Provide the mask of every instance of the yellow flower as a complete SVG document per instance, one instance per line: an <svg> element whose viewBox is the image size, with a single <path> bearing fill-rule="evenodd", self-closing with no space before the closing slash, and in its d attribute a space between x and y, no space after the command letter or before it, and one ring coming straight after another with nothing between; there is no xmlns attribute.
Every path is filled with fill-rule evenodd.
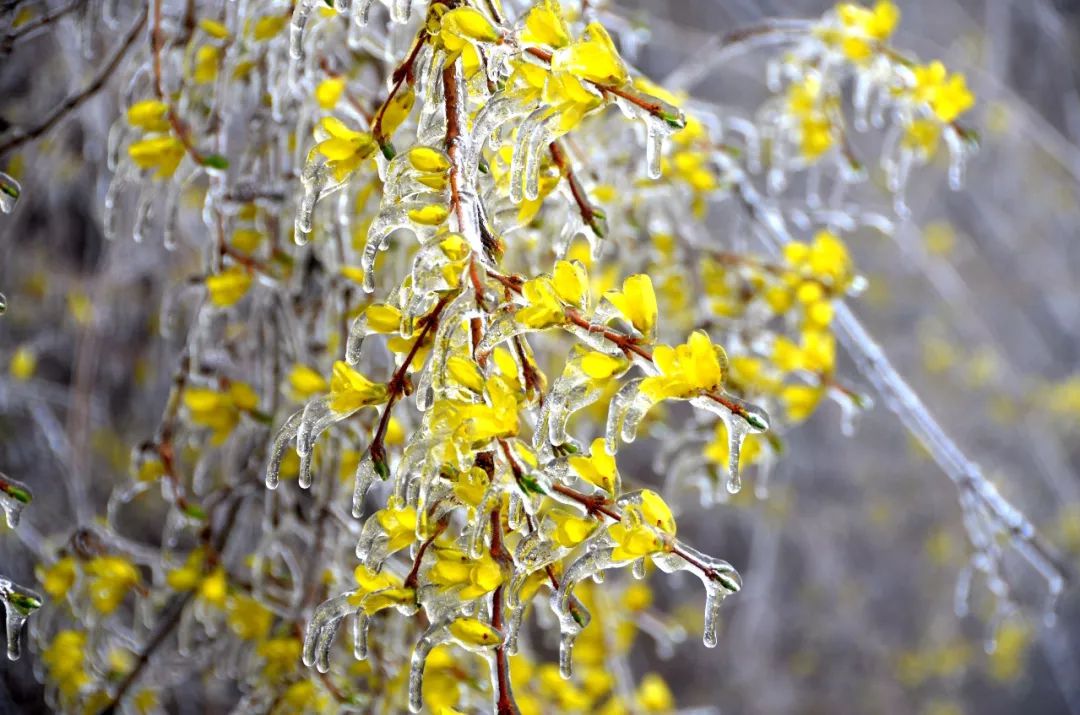
<svg viewBox="0 0 1080 715"><path fill-rule="evenodd" d="M457 589L459 597L463 600L471 600L492 591L504 581L504 575L498 564L486 553L476 560L470 559L464 552L450 548L441 548L436 551L437 560L427 574L428 580L443 589Z"/></svg>
<svg viewBox="0 0 1080 715"><path fill-rule="evenodd" d="M301 364L295 364L290 372L288 380L296 400L306 400L314 395L326 392L329 386L324 377L311 367Z"/></svg>
<svg viewBox="0 0 1080 715"><path fill-rule="evenodd" d="M573 548L585 540L597 527L598 523L595 519L584 517L566 509L554 508L548 511L548 515L556 525L553 534L554 541L565 548Z"/></svg>
<svg viewBox="0 0 1080 715"><path fill-rule="evenodd" d="M263 670L263 674L269 682L275 682L296 671L301 663L302 643L297 637L280 637L262 641L256 649L256 654L265 660L265 664Z"/></svg>
<svg viewBox="0 0 1080 715"><path fill-rule="evenodd" d="M446 365L447 374L457 383L478 394L483 394L485 386L485 378L478 365L472 359L455 355L448 359Z"/></svg>
<svg viewBox="0 0 1080 715"><path fill-rule="evenodd" d="M445 173L450 167L450 162L444 153L427 146L418 146L409 150L407 157L411 165L418 171L429 173Z"/></svg>
<svg viewBox="0 0 1080 715"><path fill-rule="evenodd" d="M42 661L48 671L50 681L55 683L65 698L73 698L90 680L85 668L86 634L73 630L60 630L53 638L49 645L42 653Z"/></svg>
<svg viewBox="0 0 1080 715"><path fill-rule="evenodd" d="M565 47L570 41L570 35L557 0L544 0L544 2L534 5L525 17L524 28L520 35L520 39L523 43L545 45L557 48Z"/></svg>
<svg viewBox="0 0 1080 715"><path fill-rule="evenodd" d="M203 45L196 52L193 77L196 83L205 84L213 82L217 77L220 58L220 49L212 45Z"/></svg>
<svg viewBox="0 0 1080 715"><path fill-rule="evenodd" d="M227 622L234 633L243 640L258 641L264 639L269 633L273 623L274 617L272 612L252 597L241 594L233 597L229 600L227 608Z"/></svg>
<svg viewBox="0 0 1080 715"><path fill-rule="evenodd" d="M655 329L658 311L655 293L649 276L642 274L630 275L624 280L621 290L609 290L603 296L616 307L619 311L639 332L647 337L651 336Z"/></svg>
<svg viewBox="0 0 1080 715"><path fill-rule="evenodd" d="M891 36L900 18L900 12L896 5L888 0L879 0L871 10L852 3L843 3L837 6L837 13L846 30L851 33L843 38L842 47L845 54L850 59L858 62L867 59L872 53L870 42L883 42Z"/></svg>
<svg viewBox="0 0 1080 715"><path fill-rule="evenodd" d="M199 22L199 27L210 36L216 39L227 39L229 35L227 27L220 22L209 18L202 18Z"/></svg>
<svg viewBox="0 0 1080 715"><path fill-rule="evenodd" d="M941 131L940 126L934 121L923 119L916 119L906 126L903 142L905 146L915 150L924 157L932 157L937 152Z"/></svg>
<svg viewBox="0 0 1080 715"><path fill-rule="evenodd" d="M826 101L831 101L823 96L820 78L817 74L808 74L803 81L791 85L788 90L787 99L788 108L792 115L800 121L799 139L801 152L806 159L813 160L819 157L833 145L834 141L832 123L828 118Z"/></svg>
<svg viewBox="0 0 1080 715"><path fill-rule="evenodd" d="M9 373L16 381L27 381L32 377L36 371L37 363L37 358L34 352L28 347L24 345L18 347L12 356L9 366Z"/></svg>
<svg viewBox="0 0 1080 715"><path fill-rule="evenodd" d="M364 565L360 564L354 569L354 578L358 585L357 593L372 593L393 587L401 587L401 580L387 570L381 571L377 574Z"/></svg>
<svg viewBox="0 0 1080 715"><path fill-rule="evenodd" d="M604 85L622 85L628 80L628 71L605 28L598 23L593 22L586 26L582 39L560 48L552 54L551 69L557 72L566 72L591 82Z"/></svg>
<svg viewBox="0 0 1080 715"><path fill-rule="evenodd" d="M589 351L582 356L580 363L582 371L591 378L595 380L604 380L614 375L623 373L629 366L629 361L624 358L612 356L596 351Z"/></svg>
<svg viewBox="0 0 1080 715"><path fill-rule="evenodd" d="M490 625L476 618L463 617L455 620L449 625L448 629L452 637L464 645L474 647L493 647L501 643L504 635Z"/></svg>
<svg viewBox="0 0 1080 715"><path fill-rule="evenodd" d="M967 88L965 75L958 73L949 75L944 65L939 61L934 61L927 65L914 67L914 85L911 91L915 101L927 104L936 117L942 122L949 123L974 105L974 97Z"/></svg>
<svg viewBox="0 0 1080 715"><path fill-rule="evenodd" d="M556 293L560 299L571 305L577 306L588 299L589 278L584 268L580 263L564 260L556 262L552 276L552 284Z"/></svg>
<svg viewBox="0 0 1080 715"><path fill-rule="evenodd" d="M335 411L341 413L354 411L368 405L379 404L387 400L387 389L385 384L371 382L363 375L343 361L335 361L331 381L330 407Z"/></svg>
<svg viewBox="0 0 1080 715"><path fill-rule="evenodd" d="M218 567L205 578L201 583L199 593L200 597L205 601L219 608L224 607L226 598L228 594L228 584L224 569L222 567Z"/></svg>
<svg viewBox="0 0 1080 715"><path fill-rule="evenodd" d="M722 348L713 344L704 331L693 331L686 343L675 347L658 345L653 355L655 365L660 371L660 375L644 378L641 387L642 392L656 400L674 397L688 398L721 388L724 379L727 363L726 355Z"/></svg>
<svg viewBox="0 0 1080 715"><path fill-rule="evenodd" d="M541 276L525 282L522 287L522 293L528 305L519 309L515 316L517 321L534 329L542 329L565 323L565 312L551 279L546 276Z"/></svg>
<svg viewBox="0 0 1080 715"><path fill-rule="evenodd" d="M469 7L458 7L443 14L441 19L439 37L444 47L453 56L462 51L469 42L496 42L499 38L499 33L493 24L481 12Z"/></svg>
<svg viewBox="0 0 1080 715"><path fill-rule="evenodd" d="M395 306L388 304L372 304L365 309L365 315L367 322L366 326L369 331L381 334L395 334L400 332L402 317L401 311Z"/></svg>
<svg viewBox="0 0 1080 715"><path fill-rule="evenodd" d="M352 130L336 117L328 116L320 121L316 135L327 135L325 139L316 144L312 151L326 158L336 180L340 182L358 168L362 162L376 151L377 145L369 133Z"/></svg>
<svg viewBox="0 0 1080 715"><path fill-rule="evenodd" d="M255 40L261 42L270 39L278 34L284 27L288 20L288 16L280 14L264 16L255 22L252 33Z"/></svg>
<svg viewBox="0 0 1080 715"><path fill-rule="evenodd" d="M415 507L405 507L400 509L388 508L376 512L373 516L384 530L388 540L386 548L389 553L394 553L412 544L416 540L417 514Z"/></svg>
<svg viewBox="0 0 1080 715"><path fill-rule="evenodd" d="M46 594L56 601L63 599L73 586L76 576L76 566L74 556L65 556L49 566L40 566L37 570L37 576Z"/></svg>
<svg viewBox="0 0 1080 715"><path fill-rule="evenodd" d="M343 76L329 77L318 84L315 90L315 97L320 106L325 110L330 110L335 106L343 93L347 79Z"/></svg>
<svg viewBox="0 0 1080 715"><path fill-rule="evenodd" d="M415 223L427 226L436 226L440 225L446 221L449 215L449 211L447 207L439 204L432 204L416 209L410 209L408 212L409 219Z"/></svg>
<svg viewBox="0 0 1080 715"><path fill-rule="evenodd" d="M615 458L607 453L604 438L600 437L592 441L590 456L571 456L568 461L571 467L583 478L595 485L613 494L617 477L617 472Z"/></svg>
<svg viewBox="0 0 1080 715"><path fill-rule="evenodd" d="M387 608L415 603L416 593L413 588L389 587L368 594L361 599L360 606L368 616Z"/></svg>
<svg viewBox="0 0 1080 715"><path fill-rule="evenodd" d="M786 409L788 420L793 423L797 423L803 421L809 417L815 409L824 395L824 390L819 387L798 384L785 386L782 390L780 398Z"/></svg>
<svg viewBox="0 0 1080 715"><path fill-rule="evenodd" d="M171 177L185 154L185 148L179 139L170 135L145 138L131 144L128 149L129 156L139 168L148 169L156 169L156 177L162 179Z"/></svg>
<svg viewBox="0 0 1080 715"><path fill-rule="evenodd" d="M675 710L675 702L672 692L661 676L655 673L648 673L641 680L635 697L638 706L646 713L668 713Z"/></svg>
<svg viewBox="0 0 1080 715"><path fill-rule="evenodd" d="M94 609L105 616L113 613L121 604L129 590L140 582L141 578L138 569L128 560L120 556L106 555L96 557L87 562L85 570L89 578L87 590Z"/></svg>
<svg viewBox="0 0 1080 715"><path fill-rule="evenodd" d="M633 560L643 556L664 551L675 534L676 525L669 507L658 494L650 490L641 490L637 503L631 503L624 511L623 520L610 526L608 530L609 535L617 543L611 558L619 561Z"/></svg>
<svg viewBox="0 0 1080 715"><path fill-rule="evenodd" d="M242 268L238 266L233 266L220 273L206 277L206 283L210 299L215 306L222 308L233 306L245 296L252 283L252 276Z"/></svg>
<svg viewBox="0 0 1080 715"><path fill-rule="evenodd" d="M169 123L167 119L168 107L165 103L155 99L138 101L127 109L127 120L130 125L148 132L162 132L168 129Z"/></svg>

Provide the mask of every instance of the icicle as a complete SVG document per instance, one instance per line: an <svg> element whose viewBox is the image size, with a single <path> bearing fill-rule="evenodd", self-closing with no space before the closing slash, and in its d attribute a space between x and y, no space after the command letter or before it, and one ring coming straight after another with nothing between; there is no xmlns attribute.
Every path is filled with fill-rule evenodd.
<svg viewBox="0 0 1080 715"><path fill-rule="evenodd" d="M356 609L350 601L353 593L346 593L328 600L316 607L306 630L302 659L307 667L315 666L320 673L327 673L329 669L329 660L334 637L341 619Z"/></svg>
<svg viewBox="0 0 1080 715"><path fill-rule="evenodd" d="M705 618L703 633L703 642L706 647L712 648L717 645L716 629L718 624L720 605L726 596L739 591L742 585L739 575L728 562L704 554L676 540L675 550L660 554L654 554L652 558L657 567L666 573L684 570L692 572L699 577L706 589Z"/></svg>
<svg viewBox="0 0 1080 715"><path fill-rule="evenodd" d="M300 459L300 465L298 482L301 489L309 488L312 480L311 469L311 463L314 443L320 433L330 425L348 416L337 412L332 409L328 397L321 397L309 401L305 406L298 428L296 439L296 449Z"/></svg>
<svg viewBox="0 0 1080 715"><path fill-rule="evenodd" d="M956 129L950 126L943 132L949 155L948 180L950 188L955 191L963 187L966 163L974 143L969 140L965 140Z"/></svg>
<svg viewBox="0 0 1080 715"><path fill-rule="evenodd" d="M12 661L18 660L21 654L20 637L21 630L29 615L42 606L43 601L41 596L0 576L0 600L4 605L6 613L6 646L8 659Z"/></svg>
<svg viewBox="0 0 1080 715"><path fill-rule="evenodd" d="M572 651L575 640L591 619L589 612L579 604L572 605L573 591L577 584L589 576L593 576L612 566L611 554L614 548L604 547L587 552L566 568L558 593L551 601L551 606L559 622L561 635L559 659L560 673L564 679L572 678Z"/></svg>
<svg viewBox="0 0 1080 715"><path fill-rule="evenodd" d="M13 528L17 527L22 510L32 501L33 495L30 489L24 484L0 473L0 508L3 509L8 527Z"/></svg>
<svg viewBox="0 0 1080 715"><path fill-rule="evenodd" d="M10 214L14 209L21 195L21 186L14 178L5 173L0 172L0 212Z"/></svg>
<svg viewBox="0 0 1080 715"><path fill-rule="evenodd" d="M289 444L297 434L304 410L298 410L289 417L279 430L272 443L269 456L265 481L268 489L276 489L279 482L281 465L284 454Z"/></svg>
<svg viewBox="0 0 1080 715"><path fill-rule="evenodd" d="M289 38L289 55L292 61L290 65L290 78L296 78L297 74L296 68L302 65L305 54L303 46L305 28L316 4L316 0L299 0L296 4L291 18Z"/></svg>
<svg viewBox="0 0 1080 715"><path fill-rule="evenodd" d="M352 501L352 514L354 518L361 518L367 493L370 488L379 476L374 463L369 453L365 452L357 467L354 479L354 489Z"/></svg>
<svg viewBox="0 0 1080 715"><path fill-rule="evenodd" d="M409 21L411 14L411 0L393 0L390 11L391 21L401 24L405 24Z"/></svg>
<svg viewBox="0 0 1080 715"><path fill-rule="evenodd" d="M355 660L365 660L368 652L368 628L370 621L369 617L362 609L357 611L353 623L353 652Z"/></svg>
<svg viewBox="0 0 1080 715"><path fill-rule="evenodd" d="M671 127L663 120L650 115L645 118L646 132L646 165L648 178L655 180L660 178L662 173L663 142L671 132Z"/></svg>
<svg viewBox="0 0 1080 715"><path fill-rule="evenodd" d="M540 129L545 118L550 111L550 107L543 105L536 109L519 125L513 148L511 161L510 198L514 204L520 204L525 198L526 171L530 156L539 153L539 146L536 139L536 134L541 134Z"/></svg>

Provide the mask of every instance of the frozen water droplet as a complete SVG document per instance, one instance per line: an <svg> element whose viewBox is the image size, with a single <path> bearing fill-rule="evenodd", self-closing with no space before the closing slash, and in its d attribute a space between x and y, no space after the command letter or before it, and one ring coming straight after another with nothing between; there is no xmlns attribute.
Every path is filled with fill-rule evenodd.
<svg viewBox="0 0 1080 715"><path fill-rule="evenodd" d="M15 528L18 524L22 510L32 501L33 495L30 489L24 484L5 475L0 472L0 506L3 510L9 527Z"/></svg>
<svg viewBox="0 0 1080 715"><path fill-rule="evenodd" d="M7 213L11 213L14 209L21 195L21 187L18 181L3 172L0 172L0 212Z"/></svg>
<svg viewBox="0 0 1080 715"><path fill-rule="evenodd" d="M6 646L8 659L12 661L18 660L21 654L20 639L20 633L23 625L31 613L40 608L43 602L42 597L33 591L24 588L0 576L0 599L3 603L6 613Z"/></svg>
<svg viewBox="0 0 1080 715"><path fill-rule="evenodd" d="M3 293L0 293L0 315L4 315L7 311L8 305L6 297Z"/></svg>

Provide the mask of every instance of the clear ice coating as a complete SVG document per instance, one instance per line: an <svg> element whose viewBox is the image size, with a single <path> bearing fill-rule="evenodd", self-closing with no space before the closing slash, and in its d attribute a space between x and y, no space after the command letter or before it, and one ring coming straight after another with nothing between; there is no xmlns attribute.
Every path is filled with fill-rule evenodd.
<svg viewBox="0 0 1080 715"><path fill-rule="evenodd" d="M42 606L43 602L42 597L33 591L20 586L1 576L0 577L0 600L4 605L6 616L6 647L8 660L19 660L21 654L20 635L22 627L30 615Z"/></svg>
<svg viewBox="0 0 1080 715"><path fill-rule="evenodd" d="M18 524L22 510L32 501L33 495L30 489L24 484L11 478L0 472L0 506L4 510L8 527L15 528Z"/></svg>
<svg viewBox="0 0 1080 715"><path fill-rule="evenodd" d="M7 214L11 213L14 209L21 195L21 186L14 178L5 173L0 172L0 212Z"/></svg>

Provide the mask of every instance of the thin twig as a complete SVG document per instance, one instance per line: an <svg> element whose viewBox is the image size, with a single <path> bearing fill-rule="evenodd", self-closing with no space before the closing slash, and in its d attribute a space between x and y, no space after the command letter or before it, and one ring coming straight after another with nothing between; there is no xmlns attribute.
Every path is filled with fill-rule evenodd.
<svg viewBox="0 0 1080 715"><path fill-rule="evenodd" d="M147 16L147 10L144 5L138 18L126 35L122 43L89 84L77 93L71 95L49 113L43 121L29 130L17 130L14 136L0 145L0 157L30 141L42 136L53 128L56 124L104 87L107 82L113 75L144 26Z"/></svg>

